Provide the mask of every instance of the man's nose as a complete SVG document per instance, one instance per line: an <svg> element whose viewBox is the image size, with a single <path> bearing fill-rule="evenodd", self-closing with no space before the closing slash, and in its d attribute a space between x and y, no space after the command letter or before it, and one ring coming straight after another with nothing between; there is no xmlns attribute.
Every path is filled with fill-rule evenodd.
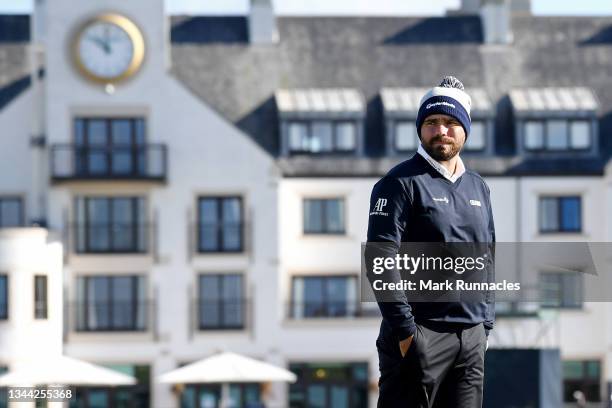
<svg viewBox="0 0 612 408"><path fill-rule="evenodd" d="M435 128L436 134L443 135L447 135L448 131L448 127L443 124L437 124Z"/></svg>

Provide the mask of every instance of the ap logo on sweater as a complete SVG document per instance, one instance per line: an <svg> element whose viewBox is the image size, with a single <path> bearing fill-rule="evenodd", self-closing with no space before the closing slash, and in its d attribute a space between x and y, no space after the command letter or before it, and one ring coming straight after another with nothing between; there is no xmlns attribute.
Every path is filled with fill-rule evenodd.
<svg viewBox="0 0 612 408"><path fill-rule="evenodd" d="M380 215L387 216L390 214L382 211L387 204L387 199L383 198L378 198L378 199L375 204L372 212L370 212L370 215Z"/></svg>

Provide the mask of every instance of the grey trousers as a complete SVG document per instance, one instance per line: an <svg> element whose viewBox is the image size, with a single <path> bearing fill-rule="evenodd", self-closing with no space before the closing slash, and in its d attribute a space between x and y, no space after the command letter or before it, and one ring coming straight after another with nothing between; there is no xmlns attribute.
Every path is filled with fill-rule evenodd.
<svg viewBox="0 0 612 408"><path fill-rule="evenodd" d="M380 358L387 362L395 361L382 369L380 375L378 408L482 408L484 369L484 357L486 345L486 337L483 323L472 326L452 325L444 323L428 323L417 324L417 329L410 347L405 356L401 356L398 343L395 344L396 352L394 354L393 345L377 343Z"/></svg>

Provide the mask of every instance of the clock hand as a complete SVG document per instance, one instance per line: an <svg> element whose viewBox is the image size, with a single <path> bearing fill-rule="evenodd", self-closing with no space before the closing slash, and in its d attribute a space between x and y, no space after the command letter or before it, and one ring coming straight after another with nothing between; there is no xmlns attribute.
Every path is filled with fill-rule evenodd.
<svg viewBox="0 0 612 408"><path fill-rule="evenodd" d="M97 37L93 36L88 36L88 39L100 47L104 52L108 54L108 47L107 45L102 38Z"/></svg>
<svg viewBox="0 0 612 408"><path fill-rule="evenodd" d="M105 50L106 54L109 54L111 51L111 47L110 34L108 26L104 26L104 36Z"/></svg>

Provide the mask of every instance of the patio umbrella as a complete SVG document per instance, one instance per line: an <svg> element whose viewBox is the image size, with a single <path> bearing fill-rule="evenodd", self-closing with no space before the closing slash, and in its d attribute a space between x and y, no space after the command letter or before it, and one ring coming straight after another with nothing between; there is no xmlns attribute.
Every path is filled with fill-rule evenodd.
<svg viewBox="0 0 612 408"><path fill-rule="evenodd" d="M5 374L0 376L0 386L14 386L25 385L29 386L44 385L65 385L86 386L109 385L132 385L137 382L134 377L84 361L65 356L54 356L56 357L39 358L17 363L14 369Z"/></svg>
<svg viewBox="0 0 612 408"><path fill-rule="evenodd" d="M225 407L229 400L229 383L288 382L292 383L296 381L296 375L285 369L254 359L230 352L223 352L166 373L159 377L159 381L163 383L178 384L209 383L222 383L221 407Z"/></svg>

